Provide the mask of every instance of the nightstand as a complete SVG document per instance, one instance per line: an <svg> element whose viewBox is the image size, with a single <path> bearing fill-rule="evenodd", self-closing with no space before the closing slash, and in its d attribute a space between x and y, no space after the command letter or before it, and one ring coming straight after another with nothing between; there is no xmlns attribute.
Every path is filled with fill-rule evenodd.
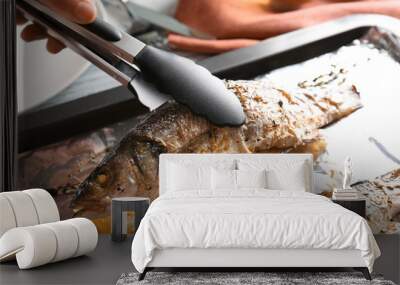
<svg viewBox="0 0 400 285"><path fill-rule="evenodd" d="M150 204L150 199L146 197L117 197L112 199L111 215L112 223L112 231L111 236L113 241L122 241L126 239L128 235L132 234L136 231ZM130 221L129 217L131 217L134 216L134 221Z"/></svg>
<svg viewBox="0 0 400 285"><path fill-rule="evenodd" d="M366 201L365 199L345 200L332 199L333 202L340 205L345 208L356 213L360 215L361 217L366 218Z"/></svg>

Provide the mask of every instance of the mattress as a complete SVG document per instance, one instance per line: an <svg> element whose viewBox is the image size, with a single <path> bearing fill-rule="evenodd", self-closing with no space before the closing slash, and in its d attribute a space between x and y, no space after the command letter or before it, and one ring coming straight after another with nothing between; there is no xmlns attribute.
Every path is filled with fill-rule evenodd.
<svg viewBox="0 0 400 285"><path fill-rule="evenodd" d="M345 250L359 250L367 267L372 271L374 261L380 254L378 246L366 221L358 215L332 202L327 198L307 192L252 189L236 191L222 191L218 193L208 194L194 190L165 193L153 202L138 229L134 238L132 246L132 261L136 269L140 272L152 261L155 251L174 248L187 249L232 249L236 248L255 249L322 249Z"/></svg>

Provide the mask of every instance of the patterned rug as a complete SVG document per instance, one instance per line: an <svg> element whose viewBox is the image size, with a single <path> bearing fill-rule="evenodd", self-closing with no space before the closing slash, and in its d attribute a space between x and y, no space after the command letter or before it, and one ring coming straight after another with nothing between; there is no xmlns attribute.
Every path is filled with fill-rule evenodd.
<svg viewBox="0 0 400 285"><path fill-rule="evenodd" d="M164 285L162 284L181 285L192 284L235 285L257 284L276 285L318 284L325 285L356 285L360 284L377 285L396 285L392 281L384 280L381 276L372 275L373 281L366 280L361 273L357 272L148 272L144 280L138 282L138 273L134 273L122 274L116 285L134 285L138 284L142 285L151 284Z"/></svg>

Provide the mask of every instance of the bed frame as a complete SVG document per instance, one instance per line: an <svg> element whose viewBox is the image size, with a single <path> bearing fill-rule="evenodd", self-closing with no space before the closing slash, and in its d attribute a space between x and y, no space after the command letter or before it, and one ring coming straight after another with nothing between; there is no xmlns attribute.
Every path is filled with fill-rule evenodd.
<svg viewBox="0 0 400 285"><path fill-rule="evenodd" d="M328 269L339 268L352 268L362 272L367 281L372 279L359 250L339 250L317 249L268 249L230 248L219 249L169 248L155 251L153 259L139 276L139 280L143 280L147 272L156 268L186 268L199 268L213 271L213 269L228 268L232 271L249 271L276 268L284 268L288 270L298 268L324 268ZM230 160L234 161L240 159L246 160L261 159L267 163L276 163L277 160L304 161L307 165L305 174L309 183L306 190L313 193L313 160L311 154L200 154L162 154L160 157L159 172L160 182L159 187L161 196L167 191L165 187L167 179L167 171L168 161L186 160L195 165L202 165L206 164L211 165L218 161L225 160Z"/></svg>

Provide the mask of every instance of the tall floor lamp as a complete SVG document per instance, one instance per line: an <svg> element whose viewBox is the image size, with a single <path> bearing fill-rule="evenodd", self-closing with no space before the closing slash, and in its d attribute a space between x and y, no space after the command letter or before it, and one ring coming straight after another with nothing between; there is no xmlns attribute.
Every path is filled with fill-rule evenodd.
<svg viewBox="0 0 400 285"><path fill-rule="evenodd" d="M0 140L0 192L5 191L11 191L16 190L17 136L17 106L16 83L16 35L15 12L15 0L0 0L0 90L0 131L1 135Z"/></svg>

